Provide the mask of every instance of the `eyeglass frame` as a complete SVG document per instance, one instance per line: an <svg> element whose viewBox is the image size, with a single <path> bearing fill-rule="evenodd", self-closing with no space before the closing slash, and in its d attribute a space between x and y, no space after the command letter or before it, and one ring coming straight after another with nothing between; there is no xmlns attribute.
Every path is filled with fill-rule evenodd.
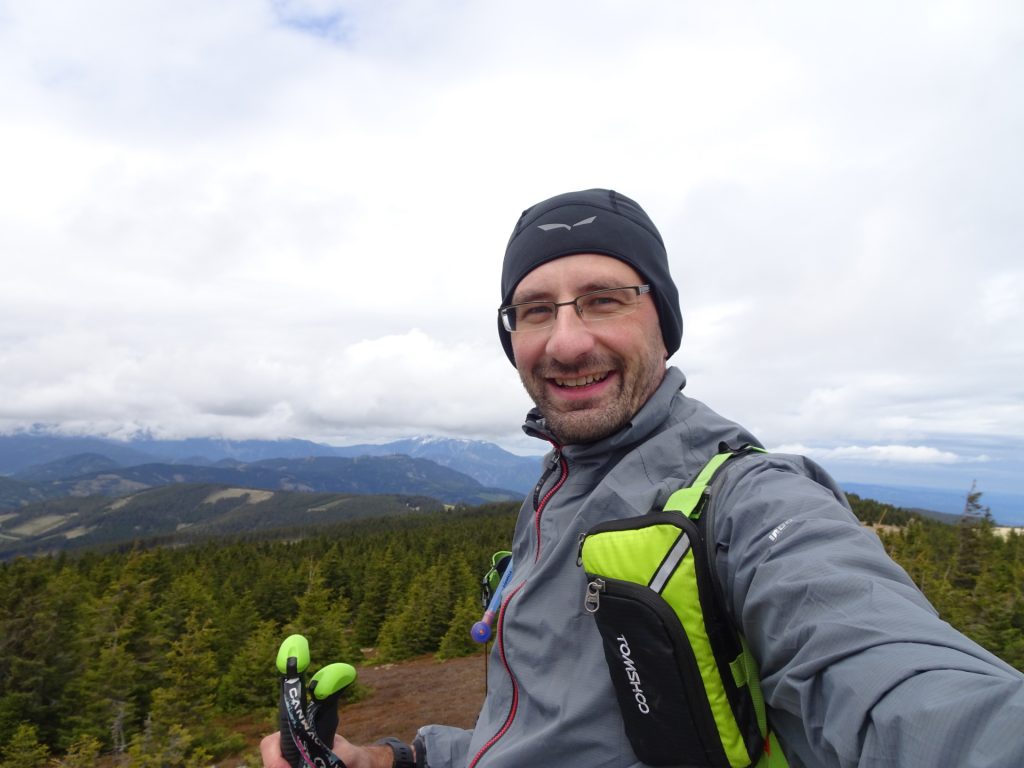
<svg viewBox="0 0 1024 768"><path fill-rule="evenodd" d="M509 333L519 333L542 330L552 327L557 319L557 314L560 307L571 305L575 306L577 316L585 323L610 319L631 314L639 304L639 297L646 294L650 294L652 290L651 284L645 284L598 289L587 292L565 302L543 301L530 301L507 305L498 308L498 312L503 328ZM592 295L623 290L635 290L638 301L631 308L629 312L609 315L605 317L585 318L579 301ZM512 329L506 314L509 310L535 305L543 305L555 307L550 322L543 325L522 329Z"/></svg>

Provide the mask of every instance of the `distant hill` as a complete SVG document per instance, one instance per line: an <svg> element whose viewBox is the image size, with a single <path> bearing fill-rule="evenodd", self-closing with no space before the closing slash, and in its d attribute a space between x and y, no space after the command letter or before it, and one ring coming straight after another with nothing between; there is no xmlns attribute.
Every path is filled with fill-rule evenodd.
<svg viewBox="0 0 1024 768"><path fill-rule="evenodd" d="M264 440L231 440L215 438L191 438L182 440L137 439L127 443L137 449L160 460L176 463L202 457L211 463L227 459L247 463L276 458L300 459L315 456L338 456L336 449L329 445L298 439Z"/></svg>
<svg viewBox="0 0 1024 768"><path fill-rule="evenodd" d="M11 475L32 466L49 463L78 454L92 453L102 455L122 465L145 463L158 460L157 455L146 453L129 443L102 438L28 434L0 435L0 475Z"/></svg>
<svg viewBox="0 0 1024 768"><path fill-rule="evenodd" d="M166 482L242 484L262 475L266 480L258 487L289 488L288 480L280 477L276 486L263 462L280 459L386 457L399 455L425 460L469 476L485 489L501 489L527 496L541 473L541 457L515 455L490 442L425 436L377 444L334 446L303 440L230 440L206 438L179 440L137 439L129 442L91 437L66 437L38 434L0 435L0 511L72 491L78 494L101 493L125 493ZM844 488L860 496L905 508L956 515L962 511L966 491L859 483L840 483ZM994 518L999 524L1024 526L1024 495L986 491L982 487L982 503L991 508ZM323 479L299 474L296 486L340 492L351 491L354 486L323 486ZM160 464L164 467L147 479L145 471L130 476L126 468ZM239 470L249 477L241 481L237 475L197 472L198 467ZM399 492L399 488L383 488L374 484L375 492ZM193 468L171 472L166 465L182 465ZM55 487L48 483L84 478ZM457 501L469 498L457 495ZM313 476L319 471L311 466Z"/></svg>
<svg viewBox="0 0 1024 768"><path fill-rule="evenodd" d="M72 462L62 468L61 461L81 461L80 456L100 456L121 467L149 464L185 464L199 466L248 464L274 459L301 459L313 457L342 457L406 455L415 458L428 460L470 476L485 487L504 488L526 495L540 475L540 457L525 457L510 453L489 442L428 437L407 439L388 443L338 447L302 440L249 440L239 441L205 438L167 441L139 439L127 442L98 438L64 437L48 435L0 435L0 475L15 476L19 479L56 479L76 476Z"/></svg>
<svg viewBox="0 0 1024 768"><path fill-rule="evenodd" d="M183 543L218 537L270 533L298 535L313 528L364 517L406 515L412 511L442 513L445 506L435 499L420 496L386 495L322 494L258 490L209 485L178 484L151 489L116 499L100 496L81 498L68 497L41 502L0 515L0 560L15 556L119 546L136 540L165 543Z"/></svg>
<svg viewBox="0 0 1024 768"><path fill-rule="evenodd" d="M428 496L446 503L471 505L521 499L516 491L485 487L469 476L427 460L400 455L377 457L312 457L301 459L274 459L249 463L224 462L215 466L200 466L169 464L145 464L127 467L111 467L98 471L50 481L18 485L16 481L5 480L7 509L17 508L28 502L61 496L84 497L98 495L110 497L123 496L149 488L177 484L207 484L228 485L255 489L362 494L402 494ZM54 462L26 473L32 476L49 476L59 467L75 468L98 462L92 458L72 457L60 462Z"/></svg>
<svg viewBox="0 0 1024 768"><path fill-rule="evenodd" d="M59 458L49 462L24 468L14 473L12 477L17 480L28 483L44 483L87 474L117 469L124 466L106 455L92 452L87 452Z"/></svg>
<svg viewBox="0 0 1024 768"><path fill-rule="evenodd" d="M492 443L481 441L431 437L416 437L377 445L365 444L334 448L336 456L379 456L400 454L426 459L469 475L483 484L520 491L524 495L530 492L540 476L542 469L542 460L540 456L520 456L509 452Z"/></svg>
<svg viewBox="0 0 1024 768"><path fill-rule="evenodd" d="M0 477L0 516L5 509L13 509L59 495L59 491L32 484L3 477Z"/></svg>

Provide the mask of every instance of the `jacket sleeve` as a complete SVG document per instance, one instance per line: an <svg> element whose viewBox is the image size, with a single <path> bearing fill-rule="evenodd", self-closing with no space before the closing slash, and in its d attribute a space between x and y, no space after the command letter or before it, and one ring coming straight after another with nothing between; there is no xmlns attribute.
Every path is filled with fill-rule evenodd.
<svg viewBox="0 0 1024 768"><path fill-rule="evenodd" d="M468 763L468 752L472 731L443 725L430 725L421 727L418 731L418 736L422 738L426 750L427 764L428 768L465 768Z"/></svg>
<svg viewBox="0 0 1024 768"><path fill-rule="evenodd" d="M769 717L792 764L814 766L888 766L908 768L944 765L1024 767L1024 676L942 621L902 568L889 558L876 535L859 524L833 481L814 463L799 457L761 456L742 457L729 472L712 506L717 572L729 605L759 663Z"/></svg>

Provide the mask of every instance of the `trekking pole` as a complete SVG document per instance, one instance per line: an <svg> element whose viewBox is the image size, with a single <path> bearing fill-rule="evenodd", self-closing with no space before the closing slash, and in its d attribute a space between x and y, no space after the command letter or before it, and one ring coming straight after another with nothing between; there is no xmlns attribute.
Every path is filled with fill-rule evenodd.
<svg viewBox="0 0 1024 768"><path fill-rule="evenodd" d="M304 636L296 634L288 636L279 648L276 664L280 676L279 718L280 742L282 755L292 768L307 766L311 768L346 768L345 764L318 735L310 720L306 705L306 691L303 673L309 665L309 644ZM335 702L334 712L335 724L332 728L330 740L332 745L337 713ZM330 691L334 684L327 684L324 690ZM339 688L323 698L327 698L334 693L341 693Z"/></svg>
<svg viewBox="0 0 1024 768"><path fill-rule="evenodd" d="M510 559L480 621L474 623L471 629L471 637L477 642L483 644L490 640L492 633L492 626L499 608L503 592L509 581L512 573L512 563Z"/></svg>
<svg viewBox="0 0 1024 768"><path fill-rule="evenodd" d="M354 667L345 663L336 662L323 667L310 680L308 688L311 699L308 709L308 718L321 741L328 746L333 745L334 736L338 727L338 701L344 690L356 679L357 673Z"/></svg>
<svg viewBox="0 0 1024 768"><path fill-rule="evenodd" d="M305 689L302 675L310 663L308 642L304 636L293 634L286 638L279 648L277 659L277 669L280 674L279 713L279 728L281 735L281 751L283 756L293 768L299 768L303 763L297 746L293 738L290 723L294 717L290 713L295 712L304 713L305 705Z"/></svg>

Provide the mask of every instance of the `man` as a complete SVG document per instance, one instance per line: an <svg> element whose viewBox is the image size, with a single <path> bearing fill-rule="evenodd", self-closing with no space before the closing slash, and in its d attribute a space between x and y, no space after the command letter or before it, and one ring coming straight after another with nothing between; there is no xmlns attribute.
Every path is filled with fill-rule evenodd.
<svg viewBox="0 0 1024 768"><path fill-rule="evenodd" d="M721 445L758 444L753 435L681 393L686 378L665 362L681 343L682 317L662 238L645 212L632 200L609 190L590 190L556 196L523 212L509 242L503 265L498 336L535 404L523 429L552 444L543 475L521 510L512 546L514 570L502 599L488 677L489 689L476 726L470 731L436 725L421 727L412 749L400 746L357 747L338 736L334 748L351 768L427 765L433 768L583 767L636 768L641 765L629 746L596 626L584 608L586 577L577 564L579 536L601 521L637 516L661 507L672 492L690 482ZM792 766L1024 766L1024 677L941 621L904 572L887 557L876 537L859 526L838 486L816 465L802 457L755 454L735 459L713 504L717 576L730 610L759 664L769 719ZM265 765L281 767L276 733L263 742ZM697 764L698 756L680 756L679 763Z"/></svg>

